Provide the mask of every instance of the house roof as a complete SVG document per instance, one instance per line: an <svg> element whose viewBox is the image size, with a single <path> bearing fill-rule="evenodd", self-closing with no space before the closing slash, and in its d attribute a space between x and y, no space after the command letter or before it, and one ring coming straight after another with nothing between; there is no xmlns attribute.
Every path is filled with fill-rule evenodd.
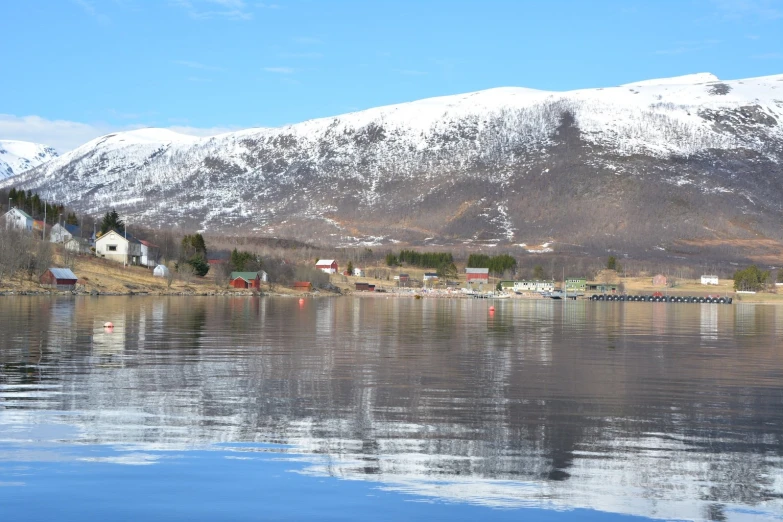
<svg viewBox="0 0 783 522"><path fill-rule="evenodd" d="M325 266L329 266L336 262L332 259L324 259L316 262L316 266L320 266L324 265Z"/></svg>
<svg viewBox="0 0 783 522"><path fill-rule="evenodd" d="M131 243L141 243L141 241L133 236L132 234L128 233L121 233L115 229L111 229L96 239L96 241L100 241L107 237L107 235L114 231L120 238L125 239Z"/></svg>
<svg viewBox="0 0 783 522"><path fill-rule="evenodd" d="M253 280L259 277L259 272L231 272L230 277L231 280L236 280L234 279L240 278L248 282Z"/></svg>
<svg viewBox="0 0 783 522"><path fill-rule="evenodd" d="M32 216L31 216L24 211L18 208L14 207L9 212L15 211L20 214L27 219L31 220L33 219Z"/></svg>
<svg viewBox="0 0 783 522"><path fill-rule="evenodd" d="M143 245L153 248L158 248L158 246L146 240L139 240L139 242Z"/></svg>
<svg viewBox="0 0 783 522"><path fill-rule="evenodd" d="M62 227L72 235L75 236L79 236L81 232L79 225L66 224Z"/></svg>
<svg viewBox="0 0 783 522"><path fill-rule="evenodd" d="M466 268L466 274L488 274L489 270L488 268Z"/></svg>
<svg viewBox="0 0 783 522"><path fill-rule="evenodd" d="M78 279L76 275L68 268L50 268L49 271L53 274L56 279L69 279L74 280Z"/></svg>

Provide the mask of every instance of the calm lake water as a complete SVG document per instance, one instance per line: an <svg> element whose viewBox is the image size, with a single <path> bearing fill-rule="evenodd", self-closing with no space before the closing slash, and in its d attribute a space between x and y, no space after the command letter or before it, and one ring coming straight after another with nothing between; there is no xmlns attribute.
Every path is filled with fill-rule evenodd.
<svg viewBox="0 0 783 522"><path fill-rule="evenodd" d="M0 520L576 520L675 519L698 520L783 520L783 306L527 301L496 301L491 315L486 301L361 298L306 300L276 298L0 297ZM105 320L114 322L114 332L103 330Z"/></svg>

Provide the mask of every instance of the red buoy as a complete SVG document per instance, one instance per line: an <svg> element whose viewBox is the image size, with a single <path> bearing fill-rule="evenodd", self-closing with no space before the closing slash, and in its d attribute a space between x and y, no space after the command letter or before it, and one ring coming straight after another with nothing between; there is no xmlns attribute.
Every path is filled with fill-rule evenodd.
<svg viewBox="0 0 783 522"><path fill-rule="evenodd" d="M494 306L490 306L489 309L490 312L494 312L495 311L495 307Z"/></svg>
<svg viewBox="0 0 783 522"><path fill-rule="evenodd" d="M104 325L105 328L113 328L114 326L112 322L105 322Z"/></svg>

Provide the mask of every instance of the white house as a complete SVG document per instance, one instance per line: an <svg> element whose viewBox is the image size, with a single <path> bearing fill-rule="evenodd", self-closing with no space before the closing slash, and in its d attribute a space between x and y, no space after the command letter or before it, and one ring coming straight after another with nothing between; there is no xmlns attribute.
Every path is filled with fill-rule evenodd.
<svg viewBox="0 0 783 522"><path fill-rule="evenodd" d="M717 275L702 275L701 278L701 284L704 285L718 285L719 283L719 279Z"/></svg>
<svg viewBox="0 0 783 522"><path fill-rule="evenodd" d="M4 215L4 220L6 228L13 228L18 230L31 231L33 228L33 218L28 214L22 210L14 207Z"/></svg>
<svg viewBox="0 0 783 522"><path fill-rule="evenodd" d="M159 247L145 240L139 240L140 245L141 257L140 264L144 266L155 266L157 263L159 255Z"/></svg>
<svg viewBox="0 0 783 522"><path fill-rule="evenodd" d="M72 237L63 242L63 246L68 250L81 254L86 254L90 252L90 245L89 240L77 237Z"/></svg>
<svg viewBox="0 0 783 522"><path fill-rule="evenodd" d="M66 224L62 225L58 223L53 226L50 231L50 241L54 243L66 243L72 238L81 238L81 230L79 226Z"/></svg>
<svg viewBox="0 0 783 522"><path fill-rule="evenodd" d="M423 280L426 281L437 281L439 278L436 272L425 272L423 276Z"/></svg>
<svg viewBox="0 0 783 522"><path fill-rule="evenodd" d="M353 272L353 276L358 277L364 277L365 275L365 273L363 269L359 268L354 268Z"/></svg>
<svg viewBox="0 0 783 522"><path fill-rule="evenodd" d="M96 256L126 264L139 264L141 260L141 242L137 239L130 235L126 236L114 230L111 230L96 239Z"/></svg>
<svg viewBox="0 0 783 522"><path fill-rule="evenodd" d="M554 281L536 280L524 280L520 281L514 281L513 290L516 292L553 292L555 288Z"/></svg>
<svg viewBox="0 0 783 522"><path fill-rule="evenodd" d="M269 281L267 272L266 272L263 270L259 270L258 273L260 277L260 281L263 282L267 282Z"/></svg>

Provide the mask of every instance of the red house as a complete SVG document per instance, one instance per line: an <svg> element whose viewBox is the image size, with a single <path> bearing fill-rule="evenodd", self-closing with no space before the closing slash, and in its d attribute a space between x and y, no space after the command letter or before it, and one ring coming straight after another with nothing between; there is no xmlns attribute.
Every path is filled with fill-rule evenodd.
<svg viewBox="0 0 783 522"><path fill-rule="evenodd" d="M325 259L323 260L318 260L316 263L316 269L317 269L330 274L334 274L338 273L338 265L336 260L330 259Z"/></svg>
<svg viewBox="0 0 783 522"><path fill-rule="evenodd" d="M488 283L489 277L488 272L489 272L488 268L466 268L466 281L469 283L473 282L480 283Z"/></svg>
<svg viewBox="0 0 783 522"><path fill-rule="evenodd" d="M308 281L297 281L293 283L293 288L297 290L306 291L310 291L312 288L312 284Z"/></svg>
<svg viewBox="0 0 783 522"><path fill-rule="evenodd" d="M246 289L249 288L256 289L260 288L261 278L259 272L232 272L230 275L230 287Z"/></svg>
<svg viewBox="0 0 783 522"><path fill-rule="evenodd" d="M59 290L73 290L77 282L77 277L70 269L64 268L49 268L40 278L40 283L44 286L55 288Z"/></svg>

